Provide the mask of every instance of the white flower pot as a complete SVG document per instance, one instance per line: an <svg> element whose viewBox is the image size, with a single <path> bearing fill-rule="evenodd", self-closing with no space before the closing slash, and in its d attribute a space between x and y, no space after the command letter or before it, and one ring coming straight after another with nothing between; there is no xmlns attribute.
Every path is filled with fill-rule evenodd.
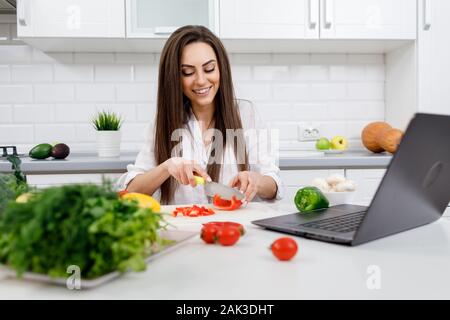
<svg viewBox="0 0 450 320"><path fill-rule="evenodd" d="M121 131L97 131L97 143L98 157L119 157L120 155L121 133Z"/></svg>

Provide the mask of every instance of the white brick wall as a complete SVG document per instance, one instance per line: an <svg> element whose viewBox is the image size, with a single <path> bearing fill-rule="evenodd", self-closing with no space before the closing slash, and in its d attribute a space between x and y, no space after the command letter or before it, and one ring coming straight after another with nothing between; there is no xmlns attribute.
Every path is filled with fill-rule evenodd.
<svg viewBox="0 0 450 320"><path fill-rule="evenodd" d="M107 102L115 99L115 92L113 84L94 83L90 84L76 84L76 101L85 102Z"/></svg>
<svg viewBox="0 0 450 320"><path fill-rule="evenodd" d="M0 83L3 82L9 82L10 80L11 79L9 66L1 65L0 66Z"/></svg>
<svg viewBox="0 0 450 320"><path fill-rule="evenodd" d="M48 102L52 103L57 102L70 102L74 100L74 84L64 84L54 83L52 84L38 84L34 85L34 101L39 103L44 102Z"/></svg>
<svg viewBox="0 0 450 320"><path fill-rule="evenodd" d="M54 76L56 82L93 82L93 70L94 70L92 65L82 65L60 64L56 64L54 67Z"/></svg>
<svg viewBox="0 0 450 320"><path fill-rule="evenodd" d="M35 83L43 82L53 82L53 71L51 65L12 65L11 68L12 82L17 83L37 82Z"/></svg>
<svg viewBox="0 0 450 320"><path fill-rule="evenodd" d="M20 152L25 153L32 146L38 143L60 141L70 143L74 151L93 151L95 147L95 133L90 124L90 119L98 110L110 110L120 113L125 119L122 150L136 150L142 141L144 127L155 115L159 54L143 53L44 53L25 45L0 45L0 143L18 145ZM317 125L324 136L344 135L350 138L350 147L361 147L359 138L362 127L370 121L385 119L384 91L385 77L384 55L367 54L230 54L236 95L241 98L252 100L269 126L280 129L281 147L304 149L313 147L312 143L299 142L298 127L306 125Z"/></svg>
<svg viewBox="0 0 450 320"><path fill-rule="evenodd" d="M11 123L13 119L13 111L12 106L8 105L0 105L0 123L5 123L3 124Z"/></svg>
<svg viewBox="0 0 450 320"><path fill-rule="evenodd" d="M13 109L14 111L14 123L27 123L31 124L44 123L54 123L55 119L54 105L50 104L23 104L25 105L16 104Z"/></svg>
<svg viewBox="0 0 450 320"><path fill-rule="evenodd" d="M133 80L132 78L133 74L132 70L133 70L132 66L128 65L97 65L95 68L95 82L129 82Z"/></svg>
<svg viewBox="0 0 450 320"><path fill-rule="evenodd" d="M32 85L13 85L7 84L5 85L0 85L0 99L1 99L0 103L33 103Z"/></svg>

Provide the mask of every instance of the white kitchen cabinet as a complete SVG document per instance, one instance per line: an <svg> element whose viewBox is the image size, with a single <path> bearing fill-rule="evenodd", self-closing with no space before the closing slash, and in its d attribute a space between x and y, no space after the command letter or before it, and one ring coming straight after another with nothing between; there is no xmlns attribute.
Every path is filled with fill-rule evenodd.
<svg viewBox="0 0 450 320"><path fill-rule="evenodd" d="M450 22L447 15L450 10L450 0L418 0L418 39L411 45L407 45L386 54L385 60L386 64L386 89L385 93L386 109L386 120L394 126L404 130L414 114L418 112L445 114L450 115L450 92L448 82L448 75L450 71L450 41L448 41L448 30L450 30Z"/></svg>
<svg viewBox="0 0 450 320"><path fill-rule="evenodd" d="M450 11L450 1L446 0L419 0L418 31L418 47L417 51L418 59L418 106L417 111L421 112L445 114L450 115L450 94L448 78L450 71L450 43L449 39L450 21L448 14Z"/></svg>
<svg viewBox="0 0 450 320"><path fill-rule="evenodd" d="M16 15L10 14L1 14L0 17L0 45L17 45L24 44L18 39L17 34L16 19Z"/></svg>
<svg viewBox="0 0 450 320"><path fill-rule="evenodd" d="M220 37L226 39L317 39L319 36L319 0L225 0L227 1L220 0Z"/></svg>
<svg viewBox="0 0 450 320"><path fill-rule="evenodd" d="M371 202L374 195L387 169L345 169L345 175L347 179L355 181L356 185L356 191L355 196L352 203L369 206Z"/></svg>
<svg viewBox="0 0 450 320"><path fill-rule="evenodd" d="M282 180L285 186L285 197L279 201L283 204L292 204L296 193L299 188L309 185L314 178L325 178L332 174L339 174L345 176L347 179L355 181L356 185L355 195L351 202L353 204L369 206L386 172L386 169L347 169L343 170L337 169L324 169L322 170L282 170L280 174ZM450 202L448 208L444 213L444 217L450 217Z"/></svg>
<svg viewBox="0 0 450 320"><path fill-rule="evenodd" d="M355 181L357 186L355 196L352 202L354 204L364 205L369 206L386 172L386 169L346 169L345 174L346 178ZM450 202L448 209L444 212L443 217L450 217Z"/></svg>
<svg viewBox="0 0 450 320"><path fill-rule="evenodd" d="M416 39L417 11L417 7L416 0L321 0L321 12L320 39Z"/></svg>
<svg viewBox="0 0 450 320"><path fill-rule="evenodd" d="M109 179L114 183L123 173L111 173L109 174L41 174L43 175L35 174L27 174L27 183L31 186L39 188L44 188L48 187L66 185L70 184L85 183L101 184L103 179Z"/></svg>
<svg viewBox="0 0 450 320"><path fill-rule="evenodd" d="M67 37L100 38L125 38L125 5L124 0L56 0L19 0L17 3L17 31L19 37Z"/></svg>
<svg viewBox="0 0 450 320"><path fill-rule="evenodd" d="M127 17L126 21L128 38L166 38L174 31L178 28L185 25L202 25L207 27L214 32L216 31L216 22L218 15L218 0L154 0L150 1L146 0L126 0L126 13Z"/></svg>
<svg viewBox="0 0 450 320"><path fill-rule="evenodd" d="M153 52L160 53L169 35L178 27L189 24L206 26L222 39L228 51L238 53L366 53L373 54L390 52L404 45L412 39L416 39L416 0L307 0L123 0L18 0L17 9L17 18L18 38L31 46L45 52ZM369 14L373 11L382 18L380 24L371 24L375 19ZM398 12L400 7L404 11Z"/></svg>
<svg viewBox="0 0 450 320"><path fill-rule="evenodd" d="M220 5L220 36L225 39L365 39L416 39L416 16L417 8L415 0L319 0L262 0L221 0Z"/></svg>
<svg viewBox="0 0 450 320"><path fill-rule="evenodd" d="M299 188L304 187L311 184L312 180L316 178L326 178L332 174L337 174L344 175L344 170L334 169L325 169L321 170L281 170L280 175L285 187L285 193L283 199L279 201L282 203L289 204L293 203L295 195Z"/></svg>

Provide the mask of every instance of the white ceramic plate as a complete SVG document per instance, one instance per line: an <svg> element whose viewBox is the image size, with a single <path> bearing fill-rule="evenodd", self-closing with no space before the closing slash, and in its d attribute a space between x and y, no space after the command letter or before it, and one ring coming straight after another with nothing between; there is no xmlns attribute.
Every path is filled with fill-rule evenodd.
<svg viewBox="0 0 450 320"><path fill-rule="evenodd" d="M280 157L287 158L297 158L312 157L323 156L323 151L320 150L312 151L303 150L305 151L288 150L284 150L286 151L280 151Z"/></svg>
<svg viewBox="0 0 450 320"><path fill-rule="evenodd" d="M325 154L341 154L345 152L345 150L330 149L328 150L323 150Z"/></svg>
<svg viewBox="0 0 450 320"><path fill-rule="evenodd" d="M169 240L173 240L174 242L166 246L157 252L148 257L145 261L148 263L164 254L173 250L179 247L193 237L198 235L199 232L175 230L163 230L161 233L161 238ZM52 278L47 275L29 272L25 272L20 280L29 281L35 281L50 284L63 286L67 286L67 279L63 278ZM81 289L90 289L106 283L122 275L122 273L115 271L94 279L86 280L81 279L81 284L80 282ZM16 271L4 266L0 265L1 275L8 278L16 278Z"/></svg>

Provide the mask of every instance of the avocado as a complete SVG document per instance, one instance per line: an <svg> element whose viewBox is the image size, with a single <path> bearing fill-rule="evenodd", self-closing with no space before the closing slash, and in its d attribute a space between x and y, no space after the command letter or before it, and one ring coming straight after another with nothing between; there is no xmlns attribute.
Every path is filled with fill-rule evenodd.
<svg viewBox="0 0 450 320"><path fill-rule="evenodd" d="M58 143L52 148L51 152L51 156L55 158L56 159L64 159L69 155L70 151L70 150L69 146L63 143Z"/></svg>
<svg viewBox="0 0 450 320"><path fill-rule="evenodd" d="M29 151L29 155L31 158L38 159L45 159L49 157L50 157L52 150L52 145L51 145L47 143L41 143L43 144L39 144L34 147Z"/></svg>

